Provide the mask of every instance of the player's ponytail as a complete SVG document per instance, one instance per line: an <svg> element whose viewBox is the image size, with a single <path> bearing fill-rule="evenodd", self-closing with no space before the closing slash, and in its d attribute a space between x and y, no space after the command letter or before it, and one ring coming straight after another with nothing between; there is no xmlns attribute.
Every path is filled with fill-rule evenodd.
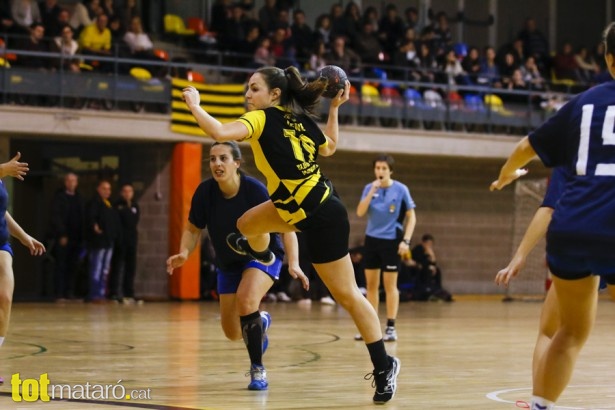
<svg viewBox="0 0 615 410"><path fill-rule="evenodd" d="M322 77L314 81L310 82L305 81L296 67L290 66L285 69L284 73L288 83L288 91L286 100L282 101L283 105L289 105L294 108L297 104L304 112L313 117L318 117L317 110L321 95L327 84L327 80Z"/></svg>
<svg viewBox="0 0 615 410"><path fill-rule="evenodd" d="M613 22L608 25L603 34L603 39L605 46L605 54L611 54L615 59L615 22Z"/></svg>

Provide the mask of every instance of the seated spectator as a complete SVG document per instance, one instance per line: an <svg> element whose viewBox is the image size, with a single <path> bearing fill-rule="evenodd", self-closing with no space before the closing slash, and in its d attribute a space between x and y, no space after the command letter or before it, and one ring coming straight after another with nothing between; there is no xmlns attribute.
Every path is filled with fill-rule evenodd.
<svg viewBox="0 0 615 410"><path fill-rule="evenodd" d="M379 15L378 10L376 7L372 6L368 6L364 11L363 13L362 20L371 22L376 32L379 32Z"/></svg>
<svg viewBox="0 0 615 410"><path fill-rule="evenodd" d="M321 40L317 42L313 52L310 57L308 64L309 76L315 76L317 72L319 72L323 67L327 65L325 58L326 52L325 46L324 42Z"/></svg>
<svg viewBox="0 0 615 410"><path fill-rule="evenodd" d="M276 21L278 13L278 9L276 5L276 0L265 0L264 5L259 9L258 14L259 21L261 25L261 30L265 36L272 34L276 27Z"/></svg>
<svg viewBox="0 0 615 410"><path fill-rule="evenodd" d="M502 63L498 66L500 76L501 78L502 86L506 88L512 80L512 76L515 70L519 68L517 65L513 54L508 51L504 56Z"/></svg>
<svg viewBox="0 0 615 410"><path fill-rule="evenodd" d="M544 78L539 70L534 57L530 56L520 68L524 81L526 82L531 90L535 90L542 91L546 90L546 83Z"/></svg>
<svg viewBox="0 0 615 410"><path fill-rule="evenodd" d="M254 53L253 60L254 67L271 66L275 65L276 60L270 51L271 42L269 38L265 37L259 40L259 45Z"/></svg>
<svg viewBox="0 0 615 410"><path fill-rule="evenodd" d="M600 72L600 68L597 63L593 59L593 57L589 55L587 47L582 46L578 50L576 54L574 55L575 61L578 67L578 71L581 81L588 83L593 82L596 75Z"/></svg>
<svg viewBox="0 0 615 410"><path fill-rule="evenodd" d="M424 234L420 244L416 245L412 250L412 259L416 262L418 271L418 276L416 284L416 294L417 300L431 300L435 301L442 300L449 302L453 300L449 292L442 288L442 282L441 272L437 264L437 260L434 248L434 237L430 234Z"/></svg>
<svg viewBox="0 0 615 410"><path fill-rule="evenodd" d="M575 59L571 43L565 42L560 50L556 54L553 60L553 70L556 77L561 80L563 79L575 81L580 81L581 79L578 71L579 67Z"/></svg>
<svg viewBox="0 0 615 410"><path fill-rule="evenodd" d="M468 75L469 81L473 84L478 84L478 78L480 74L481 68L481 64L478 47L470 47L467 55L463 59L461 63L462 68Z"/></svg>
<svg viewBox="0 0 615 410"><path fill-rule="evenodd" d="M329 15L325 14L321 14L316 21L314 35L314 42L322 41L324 44L326 49L329 50L331 42L331 21Z"/></svg>
<svg viewBox="0 0 615 410"><path fill-rule="evenodd" d="M74 40L72 27L68 24L61 28L60 36L54 37L52 44L52 50L60 53L61 57L56 64L56 68L60 69L60 65L62 66L63 70L71 72L80 72L79 60L74 57L77 52L79 47L77 41Z"/></svg>
<svg viewBox="0 0 615 410"><path fill-rule="evenodd" d="M428 43L424 42L420 42L418 60L419 58L420 81L430 83L435 83L435 70L437 70L437 63L435 57L432 52L430 48Z"/></svg>
<svg viewBox="0 0 615 410"><path fill-rule="evenodd" d="M410 81L420 81L421 75L419 71L420 63L420 59L419 54L416 48L416 42L414 29L407 27L405 36L400 43L393 59L394 64L401 67L410 68L409 74L406 78Z"/></svg>
<svg viewBox="0 0 615 410"><path fill-rule="evenodd" d="M436 16L436 23L434 27L434 38L435 46L437 50L445 50L449 49L452 45L452 33L451 33L449 20L447 14L444 12L439 12Z"/></svg>
<svg viewBox="0 0 615 410"><path fill-rule="evenodd" d="M333 40L332 49L325 56L325 61L330 65L336 65L342 68L348 75L357 74L359 73L361 62L360 58L353 50L346 47L346 40L342 37L338 37Z"/></svg>
<svg viewBox="0 0 615 410"><path fill-rule="evenodd" d="M525 22L525 26L523 30L518 33L517 38L520 39L523 45L523 54L526 58L530 56L535 57L539 69L548 65L549 53L550 48L546 37L542 32L537 29L536 21L532 18L528 18Z"/></svg>
<svg viewBox="0 0 615 410"><path fill-rule="evenodd" d="M276 67L285 68L292 65L292 66L299 67L299 65L295 58L295 49L290 39L287 35L287 30L283 27L278 27L271 38L270 50L271 56L275 59Z"/></svg>
<svg viewBox="0 0 615 410"><path fill-rule="evenodd" d="M520 91L528 91L529 88L523 77L522 71L520 69L516 69L513 73L510 80L507 84L506 88L509 90ZM515 103L520 104L528 104L528 95L516 94L503 94L503 100L507 102Z"/></svg>
<svg viewBox="0 0 615 410"><path fill-rule="evenodd" d="M261 30L260 25L256 24L252 24L247 30L246 37L242 40L237 49L237 53L241 54L240 60L241 60L240 66L247 66L252 64L254 59L254 54L259 46L261 38Z"/></svg>
<svg viewBox="0 0 615 410"><path fill-rule="evenodd" d="M496 54L494 48L488 45L485 49L483 61L481 63L481 68L478 79L478 83L481 85L489 85L496 88L502 87L500 75L498 67L496 63Z"/></svg>
<svg viewBox="0 0 615 410"><path fill-rule="evenodd" d="M140 16L136 16L131 19L129 29L124 35L123 40L129 48L133 57L151 59L154 57L153 52L153 44L147 33L144 32Z"/></svg>
<svg viewBox="0 0 615 410"><path fill-rule="evenodd" d="M381 19L378 26L378 30L379 38L383 47L384 52L391 58L395 53L397 45L399 39L403 38L405 30L405 26L403 20L398 14L397 8L393 3L387 4L385 14Z"/></svg>
<svg viewBox="0 0 615 410"><path fill-rule="evenodd" d="M54 37L61 36L61 33L65 25L69 24L71 16L69 11L62 7L56 16L55 20L47 25L46 26L45 32L48 37Z"/></svg>
<svg viewBox="0 0 615 410"><path fill-rule="evenodd" d="M112 39L111 32L108 27L108 17L104 14L99 15L94 23L84 28L79 37L79 43L83 53L88 54L105 56L109 56L110 54Z"/></svg>
<svg viewBox="0 0 615 410"><path fill-rule="evenodd" d="M37 3L33 0L13 0L11 4L11 16L16 25L16 28L22 33L30 33L33 23L42 23L40 11Z"/></svg>
<svg viewBox="0 0 615 410"><path fill-rule="evenodd" d="M356 44L357 36L361 33L364 28L364 22L361 18L361 11L358 5L354 1L350 1L346 6L340 22L341 24L340 33L335 34L342 35L348 39L350 46L357 51ZM377 33L377 31L374 27L372 32Z"/></svg>
<svg viewBox="0 0 615 410"><path fill-rule="evenodd" d="M49 50L48 44L44 39L45 28L40 22L32 23L30 30L30 36L26 39L22 41L19 47L21 50L33 52L48 52ZM44 70L50 69L52 65L50 60L42 56L26 55L20 55L17 62L19 66L25 67L33 69Z"/></svg>
<svg viewBox="0 0 615 410"><path fill-rule="evenodd" d="M460 62L455 53L454 49L449 49L446 54L444 66L440 67L446 76L445 82L450 86L463 85L468 83L467 75L463 69Z"/></svg>

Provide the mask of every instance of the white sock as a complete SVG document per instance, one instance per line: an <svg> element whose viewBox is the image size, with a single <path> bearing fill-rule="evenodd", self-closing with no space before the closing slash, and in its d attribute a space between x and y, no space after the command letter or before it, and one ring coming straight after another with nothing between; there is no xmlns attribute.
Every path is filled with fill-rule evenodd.
<svg viewBox="0 0 615 410"><path fill-rule="evenodd" d="M537 396L532 396L531 406L531 410L553 410L554 408L554 402L549 401L541 397Z"/></svg>
<svg viewBox="0 0 615 410"><path fill-rule="evenodd" d="M5 337L0 337L0 345L1 347L4 341Z"/></svg>

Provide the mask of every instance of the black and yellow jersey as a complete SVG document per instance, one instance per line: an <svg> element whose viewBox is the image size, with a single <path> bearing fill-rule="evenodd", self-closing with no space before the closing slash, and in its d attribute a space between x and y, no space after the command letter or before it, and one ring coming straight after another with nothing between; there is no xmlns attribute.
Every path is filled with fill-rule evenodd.
<svg viewBox="0 0 615 410"><path fill-rule="evenodd" d="M246 139L251 145L254 155L256 167L265 176L269 195L282 219L292 225L303 220L331 195L331 187L321 173L319 166L316 162L319 147L327 144L327 139L316 123L308 115L297 115L278 106L249 112L243 115L239 120L247 126L249 135Z"/></svg>

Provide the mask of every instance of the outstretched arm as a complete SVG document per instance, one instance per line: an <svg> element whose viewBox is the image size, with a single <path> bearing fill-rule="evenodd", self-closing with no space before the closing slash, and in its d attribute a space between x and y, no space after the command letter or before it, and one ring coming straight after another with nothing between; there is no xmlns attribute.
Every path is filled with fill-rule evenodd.
<svg viewBox="0 0 615 410"><path fill-rule="evenodd" d="M301 280L304 289L309 291L309 280L300 267L299 262L299 252L298 241L295 232L283 233L283 240L284 246L288 260L288 266L289 274L295 279Z"/></svg>
<svg viewBox="0 0 615 410"><path fill-rule="evenodd" d="M45 248L43 244L26 233L16 221L12 217L8 211L4 213L6 218L9 234L17 239L25 246L30 250L30 254L34 256L42 255L45 251Z"/></svg>
<svg viewBox="0 0 615 410"><path fill-rule="evenodd" d="M536 156L536 153L530 144L528 137L524 137L517 145L506 162L501 169L498 179L491 184L490 189L491 191L496 190L500 190L521 176L526 174L527 170L520 169Z"/></svg>
<svg viewBox="0 0 615 410"><path fill-rule="evenodd" d="M188 221L188 225L182 235L179 252L177 254L170 256L167 260L167 270L168 274L172 274L174 269L181 267L186 261L195 248L200 238L201 230Z"/></svg>
<svg viewBox="0 0 615 410"><path fill-rule="evenodd" d="M344 89L339 91L337 95L331 100L327 122L324 132L328 142L327 145L319 147L319 154L323 156L329 156L335 153L339 135L339 127L338 116L339 106L344 103L349 99L350 87L350 82L346 81Z"/></svg>
<svg viewBox="0 0 615 410"><path fill-rule="evenodd" d="M540 240L546 234L553 212L553 208L543 206L537 210L522 239L513 257L506 268L499 271L495 278L495 283L499 285L502 284L507 286L512 278L516 277L525 264L527 256Z"/></svg>
<svg viewBox="0 0 615 410"><path fill-rule="evenodd" d="M188 107L195 118L200 128L208 135L215 140L220 142L225 141L237 140L242 140L248 136L248 130L245 124L238 121L234 121L223 124L205 111L200 105L200 95L196 88L189 86L183 90L183 97Z"/></svg>

